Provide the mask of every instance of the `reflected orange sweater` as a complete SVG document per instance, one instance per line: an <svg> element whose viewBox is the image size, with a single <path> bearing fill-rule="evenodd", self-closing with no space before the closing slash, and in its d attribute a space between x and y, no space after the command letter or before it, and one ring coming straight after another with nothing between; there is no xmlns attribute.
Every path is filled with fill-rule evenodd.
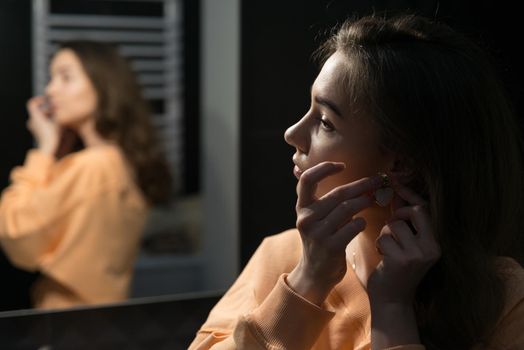
<svg viewBox="0 0 524 350"><path fill-rule="evenodd" d="M44 308L65 307L82 304L92 304L124 300L127 296L135 259L147 212L147 206L140 190L135 184L124 157L119 148L115 146L90 147L57 160L37 150L29 151L24 165L13 170L11 174L11 184L2 194L0 202L0 243L13 264L23 269L42 272L42 277L35 284L32 293L35 307Z"/></svg>
<svg viewBox="0 0 524 350"><path fill-rule="evenodd" d="M290 230L265 239L236 281L210 313L208 318L189 347L190 350L220 349L259 350L265 349L278 350L340 350L370 349L371 324L369 302L366 292L350 267L344 278L332 291L321 308L300 297L287 285L285 277L297 264L301 256L302 244L298 230ZM510 277L508 281L508 291L509 295L503 316L498 324L489 349L524 350L524 269L512 259L502 258L505 271ZM394 347L388 350L422 350L424 346L415 344Z"/></svg>

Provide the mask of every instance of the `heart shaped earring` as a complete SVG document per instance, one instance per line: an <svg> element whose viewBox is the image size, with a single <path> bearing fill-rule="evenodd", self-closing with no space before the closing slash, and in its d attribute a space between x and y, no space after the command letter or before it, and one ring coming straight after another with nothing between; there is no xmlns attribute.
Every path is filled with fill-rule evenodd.
<svg viewBox="0 0 524 350"><path fill-rule="evenodd" d="M377 189L374 194L375 200L375 201L379 206L384 207L385 207L390 204L394 196L394 191L390 186L390 181L388 175L384 173L379 173L378 175L382 177L383 181L381 188Z"/></svg>

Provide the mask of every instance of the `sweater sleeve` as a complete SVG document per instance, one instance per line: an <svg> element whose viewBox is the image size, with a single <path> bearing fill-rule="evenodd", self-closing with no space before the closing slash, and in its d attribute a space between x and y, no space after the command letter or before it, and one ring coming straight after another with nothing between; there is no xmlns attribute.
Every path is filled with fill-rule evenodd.
<svg viewBox="0 0 524 350"><path fill-rule="evenodd" d="M65 159L59 163L55 163L55 159L37 150L30 150L23 166L15 168L11 173L11 184L2 194L0 201L0 242L12 262L19 267L30 270L36 270L42 257L55 249L59 242L63 233L60 226L66 216L77 207L85 205L86 199L103 190L103 171L95 159L85 159L81 161L76 158Z"/></svg>
<svg viewBox="0 0 524 350"><path fill-rule="evenodd" d="M524 349L524 300L522 300L504 317L499 325L491 342L490 346L485 349L518 350Z"/></svg>
<svg viewBox="0 0 524 350"><path fill-rule="evenodd" d="M519 350L524 349L524 269L515 261L511 259L506 262L510 265L509 270L506 275L507 291L506 304L503 315L500 319L490 340L489 345L485 347L479 345L475 350L487 349L506 350Z"/></svg>
<svg viewBox="0 0 524 350"><path fill-rule="evenodd" d="M271 268L275 263L267 261L271 258L271 249L265 240L257 250L239 277L210 313L208 319L198 332L197 336L189 347L190 350L219 349L307 349L312 347L320 333L332 317L334 313L313 304L304 299L294 292L286 283L286 271L279 271Z"/></svg>
<svg viewBox="0 0 524 350"><path fill-rule="evenodd" d="M10 186L5 189L0 200L0 239L2 243L6 241L17 241L19 246L23 247L16 257L9 256L15 264L25 269L34 269L36 264L33 258L43 253L46 248L49 237L45 237L45 234L33 235L35 233L41 233L48 222L54 218L48 210L52 204L46 198L54 195L54 191L48 188L48 181L52 167L55 162L54 158L37 150L29 150L24 165L13 169L10 176L11 180ZM10 251L4 246L8 255Z"/></svg>

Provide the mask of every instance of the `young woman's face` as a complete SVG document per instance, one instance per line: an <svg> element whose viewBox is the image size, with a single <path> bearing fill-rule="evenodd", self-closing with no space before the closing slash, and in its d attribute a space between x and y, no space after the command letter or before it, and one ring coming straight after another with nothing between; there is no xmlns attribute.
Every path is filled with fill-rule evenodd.
<svg viewBox="0 0 524 350"><path fill-rule="evenodd" d="M51 79L46 88L46 93L50 100L51 112L56 123L60 125L74 128L94 117L98 103L97 94L79 59L73 51L69 49L61 49L54 57L50 66L50 73Z"/></svg>
<svg viewBox="0 0 524 350"><path fill-rule="evenodd" d="M346 166L345 170L320 182L317 188L317 196L321 196L336 187L356 180L365 177L374 175L378 172L387 172L392 165L393 158L388 152L384 152L380 147L379 131L368 116L360 114L352 109L344 92L343 81L347 59L340 53L335 53L327 60L311 88L311 106L305 116L285 131L285 141L297 149L293 157L295 165L295 175L300 176L300 173L311 167L324 161L344 162Z"/></svg>

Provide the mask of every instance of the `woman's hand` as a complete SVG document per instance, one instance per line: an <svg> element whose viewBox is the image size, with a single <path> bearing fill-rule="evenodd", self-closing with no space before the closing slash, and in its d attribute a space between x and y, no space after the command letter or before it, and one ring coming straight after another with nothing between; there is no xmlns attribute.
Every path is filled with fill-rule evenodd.
<svg viewBox="0 0 524 350"><path fill-rule="evenodd" d="M395 189L396 195L393 205L392 217L383 228L376 242L377 249L383 255L383 259L368 279L367 288L370 301L372 320L372 349L379 349L404 344L419 343L417 324L413 308L414 297L417 287L427 272L440 257L440 248L435 238L432 228L431 220L425 200L406 187L396 184Z"/></svg>
<svg viewBox="0 0 524 350"><path fill-rule="evenodd" d="M432 230L431 220L425 200L408 188L399 184L395 184L396 197L394 200L392 217L383 228L376 242L377 249L384 257L370 277L367 285L369 297L377 302L400 303L412 304L417 286L429 269L440 258L440 249Z"/></svg>
<svg viewBox="0 0 524 350"><path fill-rule="evenodd" d="M39 149L43 152L50 155L54 155L58 147L60 139L60 129L52 119L44 111L41 106L45 103L45 98L42 96L36 96L27 101L27 108L29 115L29 119L27 123L27 127L32 134L36 141Z"/></svg>
<svg viewBox="0 0 524 350"><path fill-rule="evenodd" d="M298 198L296 207L297 217L296 225L301 235L303 246L302 256L300 262L288 276L287 281L291 288L308 300L318 305L322 303L334 286L341 281L346 272L347 266L345 250L350 241L360 232L364 230L366 224L363 218L353 217L361 211L373 205L374 201L370 194L381 186L383 180L378 176L363 179L335 188L318 200L315 196L317 185L320 181L343 170L345 166L341 163L323 162L307 170L301 175L297 187Z"/></svg>

